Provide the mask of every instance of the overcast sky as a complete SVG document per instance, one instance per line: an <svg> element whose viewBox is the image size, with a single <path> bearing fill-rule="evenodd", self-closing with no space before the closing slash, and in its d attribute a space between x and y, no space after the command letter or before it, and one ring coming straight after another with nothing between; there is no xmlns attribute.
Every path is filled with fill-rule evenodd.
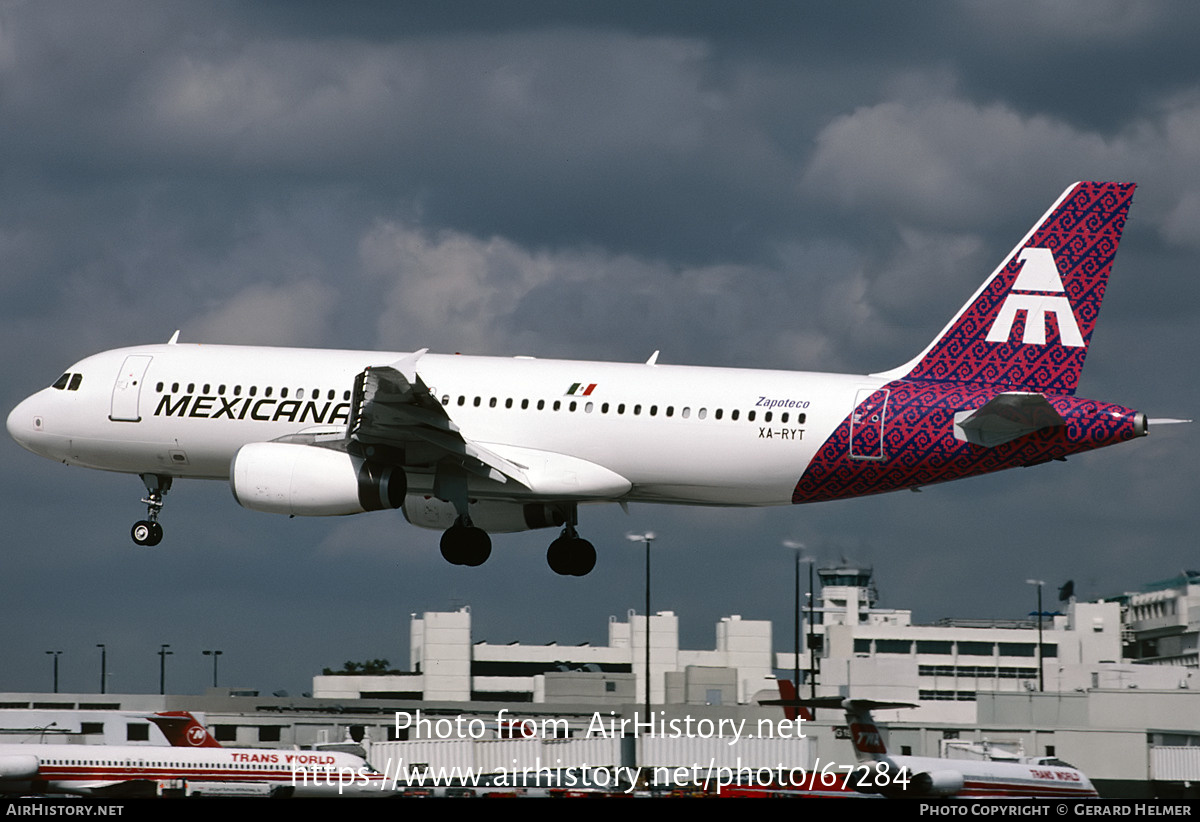
<svg viewBox="0 0 1200 822"><path fill-rule="evenodd" d="M902 364L922 348L1068 184L1081 179L1137 181L1138 190L1078 393L1163 417L1193 417L1200 402L1196 369L1200 331L1200 8L1173 2L1066 0L1061 2L791 3L236 3L0 2L0 390L6 411L90 353L165 340L178 328L183 341L454 352L639 361L661 348L660 362L869 373ZM156 691L159 644L170 643L169 690L200 692L211 674L201 649L223 649L221 683L302 693L322 667L381 656L406 669L409 613L471 605L477 641L605 642L607 618L642 606L642 557L625 532L656 530L654 606L680 613L683 647L711 648L721 615L775 620L777 649L790 648L791 556L780 541L803 540L823 561L846 555L874 565L883 607L913 608L917 619L1024 616L1034 605L1030 576L1056 586L1073 577L1080 597L1111 595L1197 566L1196 426L1169 426L1135 442L1050 465L876 498L764 510L602 506L581 511L581 532L600 552L596 571L583 579L556 577L544 563L550 531L495 537L493 557L481 568L450 567L439 557L437 533L410 527L397 511L325 520L278 517L239 509L224 482L178 482L168 498L160 547L134 547L128 527L144 514L139 479L53 464L7 442L0 457L4 558L0 584L0 690L50 689L50 649L61 650L62 690L97 689L100 642L109 646L110 691Z"/></svg>

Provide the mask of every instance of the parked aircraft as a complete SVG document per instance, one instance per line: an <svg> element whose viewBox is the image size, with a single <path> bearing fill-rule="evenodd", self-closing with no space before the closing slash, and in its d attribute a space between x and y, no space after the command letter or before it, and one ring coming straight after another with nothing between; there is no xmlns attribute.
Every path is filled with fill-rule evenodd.
<svg viewBox="0 0 1200 822"><path fill-rule="evenodd" d="M350 753L327 751L223 748L188 712L165 712L147 717L161 728L173 747L47 744L0 744L0 794L56 794L114 797L158 796L174 792L186 795L335 796L390 796L396 792L383 776L360 757Z"/></svg>
<svg viewBox="0 0 1200 822"><path fill-rule="evenodd" d="M871 710L917 706L907 703L883 702L835 697L796 700L785 697L781 700L761 703L810 708L836 708L844 710L859 769L850 774L848 785L859 792L898 797L1035 798L1070 798L1097 797L1098 793L1087 776L1075 768L1052 757L1012 758L1007 761L918 757L890 753L871 715Z"/></svg>
<svg viewBox="0 0 1200 822"><path fill-rule="evenodd" d="M595 566L595 548L577 532L579 505L599 502L743 506L798 504L909 489L1014 467L1038 464L1146 435L1146 416L1119 405L1074 396L1135 187L1126 183L1080 182L1066 190L922 353L897 369L865 375L659 365L657 352L641 364L383 352L191 345L177 341L109 351L86 358L10 412L6 426L17 443L37 454L72 465L140 475L147 488L147 516L131 528L135 543L155 546L163 536L158 514L176 478L227 480L238 503L255 511L324 517L399 507L412 524L442 530L441 552L452 563L476 567L491 554L491 533L560 527L546 557L556 573L583 576Z"/></svg>

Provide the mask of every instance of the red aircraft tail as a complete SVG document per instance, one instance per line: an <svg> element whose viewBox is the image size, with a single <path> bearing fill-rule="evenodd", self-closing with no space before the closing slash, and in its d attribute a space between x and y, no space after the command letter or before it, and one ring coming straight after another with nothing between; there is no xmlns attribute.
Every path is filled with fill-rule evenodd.
<svg viewBox="0 0 1200 822"><path fill-rule="evenodd" d="M191 713L186 711L158 712L148 718L157 725L173 747L223 747Z"/></svg>
<svg viewBox="0 0 1200 822"><path fill-rule="evenodd" d="M800 719L811 722L813 716L810 710L799 702L796 685L790 680L780 678L778 685L781 699L777 701L765 702L760 704L777 704L783 707L786 719L794 721Z"/></svg>

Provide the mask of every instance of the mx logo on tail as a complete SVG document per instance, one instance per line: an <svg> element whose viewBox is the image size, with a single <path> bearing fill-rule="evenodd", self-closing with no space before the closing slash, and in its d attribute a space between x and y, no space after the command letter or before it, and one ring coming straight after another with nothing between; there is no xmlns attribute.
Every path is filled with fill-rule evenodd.
<svg viewBox="0 0 1200 822"><path fill-rule="evenodd" d="M1051 249L1027 247L1021 250L1018 259L1024 264L986 337L987 342L1006 342L1009 338L1019 310L1026 314L1022 344L1046 345L1047 314L1054 314L1061 344L1068 347L1084 347L1084 342L1067 296L1063 296L1064 287ZM1052 296L1043 292L1052 292L1058 296Z"/></svg>

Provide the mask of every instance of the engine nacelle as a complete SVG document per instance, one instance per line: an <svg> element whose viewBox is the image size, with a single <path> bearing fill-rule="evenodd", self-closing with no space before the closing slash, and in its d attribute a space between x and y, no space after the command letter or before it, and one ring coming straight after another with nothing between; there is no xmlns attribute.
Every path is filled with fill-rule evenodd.
<svg viewBox="0 0 1200 822"><path fill-rule="evenodd" d="M912 777L908 792L910 795L927 796L952 796L957 794L963 789L964 781L962 771L942 770L918 773Z"/></svg>
<svg viewBox="0 0 1200 822"><path fill-rule="evenodd" d="M34 779L38 776L39 761L37 756L30 754L21 754L0 757L0 780L13 780Z"/></svg>
<svg viewBox="0 0 1200 822"><path fill-rule="evenodd" d="M560 506L540 503L524 503L490 500L476 500L469 503L468 511L472 524L490 533L509 533L549 527L561 527L565 522L564 512ZM421 495L410 495L404 500L403 511L405 517L412 525L437 530L444 530L452 526L458 515L453 504L434 497Z"/></svg>
<svg viewBox="0 0 1200 822"><path fill-rule="evenodd" d="M237 451L231 463L230 484L235 499L242 506L255 511L305 516L329 516L355 514L367 511L399 508L403 504L407 487L406 478L402 469L352 456L344 452L315 446L290 443L264 442L248 444Z"/></svg>

